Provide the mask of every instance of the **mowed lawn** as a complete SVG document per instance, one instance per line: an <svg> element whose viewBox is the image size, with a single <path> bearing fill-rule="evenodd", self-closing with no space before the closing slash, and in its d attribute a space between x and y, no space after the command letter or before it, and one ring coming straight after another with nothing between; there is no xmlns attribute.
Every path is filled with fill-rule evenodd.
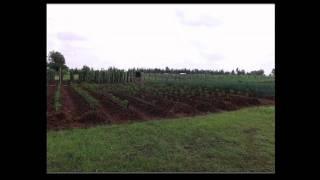
<svg viewBox="0 0 320 180"><path fill-rule="evenodd" d="M49 131L47 134L47 171L49 172L191 172L274 172L275 160L275 110L274 106L257 107L245 108L237 111L217 113L200 116L174 119L158 120L117 125L107 125L84 129L78 129L58 131Z"/></svg>

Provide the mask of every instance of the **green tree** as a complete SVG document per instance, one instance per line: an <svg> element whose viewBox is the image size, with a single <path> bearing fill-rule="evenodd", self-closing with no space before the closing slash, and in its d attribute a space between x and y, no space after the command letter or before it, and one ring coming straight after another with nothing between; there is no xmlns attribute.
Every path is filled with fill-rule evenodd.
<svg viewBox="0 0 320 180"><path fill-rule="evenodd" d="M88 66L84 65L81 70L83 77L82 75L82 80L85 81L87 81L89 77L88 77L90 72L90 68Z"/></svg>
<svg viewBox="0 0 320 180"><path fill-rule="evenodd" d="M166 73L169 73L170 70L169 67L166 67L165 70Z"/></svg>
<svg viewBox="0 0 320 180"><path fill-rule="evenodd" d="M65 59L64 57L60 52L56 51L50 51L49 54L48 58L49 64L47 65L51 64L53 66L60 68L61 66L61 69L64 65L66 68L65 63Z"/></svg>
<svg viewBox="0 0 320 180"><path fill-rule="evenodd" d="M275 77L275 68L273 68L271 72L271 76Z"/></svg>
<svg viewBox="0 0 320 180"><path fill-rule="evenodd" d="M61 84L62 76L62 69L67 69L67 66L65 64L65 59L63 55L60 52L56 51L50 51L49 54L48 58L49 64L48 62L48 67L57 71L59 71L60 76L59 81L60 85Z"/></svg>
<svg viewBox="0 0 320 180"><path fill-rule="evenodd" d="M250 72L249 75L255 75L260 76L264 75L264 70L262 69L258 70L255 70Z"/></svg>

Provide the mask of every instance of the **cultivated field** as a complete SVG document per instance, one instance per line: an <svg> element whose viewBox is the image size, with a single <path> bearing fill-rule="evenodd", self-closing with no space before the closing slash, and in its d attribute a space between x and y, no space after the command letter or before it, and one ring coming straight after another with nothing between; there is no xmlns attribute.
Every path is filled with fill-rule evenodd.
<svg viewBox="0 0 320 180"><path fill-rule="evenodd" d="M201 76L191 76L146 75L139 80L130 80L108 83L98 83L94 80L72 81L64 81L61 85L53 80L48 83L47 96L47 143L47 164L48 172L164 172L204 172L274 172L274 78L265 76L250 76L214 75L205 77Z"/></svg>
<svg viewBox="0 0 320 180"><path fill-rule="evenodd" d="M102 124L121 123L133 121L142 121L154 119L192 116L215 112L235 110L243 107L274 104L274 83L273 79L267 77L263 78L259 77L241 76L213 76L207 80L196 79L196 76L191 79L171 79L164 78L163 80L155 79L147 79L141 82L117 83L103 83L79 82L64 83L60 86L54 82L48 85L48 92L47 96L48 104L48 113L47 125L48 129L58 129L78 127L87 127Z"/></svg>
<svg viewBox="0 0 320 180"><path fill-rule="evenodd" d="M275 172L275 78L277 73L275 67L275 6L271 4L263 5L200 5L192 6L188 4L155 6L151 5L93 5L69 6L47 4L46 72L47 100L46 124L47 136L47 173L107 173L111 172L122 173L158 172L167 173L183 172L220 173Z"/></svg>

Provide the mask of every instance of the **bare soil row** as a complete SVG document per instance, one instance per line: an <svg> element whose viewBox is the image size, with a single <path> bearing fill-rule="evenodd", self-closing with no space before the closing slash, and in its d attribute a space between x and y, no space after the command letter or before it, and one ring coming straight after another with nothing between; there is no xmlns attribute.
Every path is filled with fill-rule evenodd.
<svg viewBox="0 0 320 180"><path fill-rule="evenodd" d="M56 87L54 86L48 86L47 103L48 110L47 127L49 129L58 129L84 127L90 127L98 124L125 123L135 121L139 121L175 117L191 116L213 112L236 110L243 107L274 104L274 100L270 98L266 99L262 99L230 94L226 96L220 96L213 93L206 97L196 96L189 98L171 95L167 98L156 96L146 92L133 96L126 94L117 93L111 94L107 92L95 92L88 89L84 89L92 96L99 101L100 105L97 109L91 110L88 103L68 85L61 86L62 104L62 108L60 112L55 112L52 106L54 94ZM115 96L129 102L128 107L121 106L112 100L111 96Z"/></svg>

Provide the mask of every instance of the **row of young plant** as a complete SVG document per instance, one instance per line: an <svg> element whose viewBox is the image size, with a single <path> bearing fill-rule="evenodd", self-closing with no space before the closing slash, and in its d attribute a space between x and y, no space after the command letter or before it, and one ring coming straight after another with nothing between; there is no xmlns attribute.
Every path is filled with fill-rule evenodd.
<svg viewBox="0 0 320 180"><path fill-rule="evenodd" d="M211 90L207 88L203 87L196 87L180 86L182 87L176 86L167 86L158 85L154 86L149 86L148 88L144 88L144 91L157 97L160 97L165 99L178 98L187 99L195 97L198 98L208 98L212 97L213 94L215 98L217 96L225 97L229 96L231 94L236 95L240 95L249 96L249 94L246 94L242 92L233 90L231 89L228 91L217 89Z"/></svg>
<svg viewBox="0 0 320 180"><path fill-rule="evenodd" d="M124 84L114 84L110 85L98 84L92 84L84 83L83 86L99 93L108 94L109 99L124 108L129 108L125 106L130 102L126 100L118 98L117 96L128 99L136 104L137 102L140 105L151 108L155 110L159 108L158 103L171 102L183 102L193 106L193 103L207 104L209 107L212 100L216 101L222 100L226 101L232 97L231 94L234 95L249 96L248 94L244 94L241 92L232 90L228 91L217 89L213 91L207 88L198 87L180 86L171 85L169 86L165 86L162 84L152 84L148 83L142 86L139 84L132 83ZM120 104L125 103L122 105Z"/></svg>
<svg viewBox="0 0 320 180"><path fill-rule="evenodd" d="M85 90L81 88L78 84L72 84L71 86L77 94L79 94L85 101L89 106L90 108L90 110L96 110L99 106L100 108L100 105L97 99L96 99L92 96Z"/></svg>
<svg viewBox="0 0 320 180"><path fill-rule="evenodd" d="M57 86L57 87L56 91L54 95L53 104L54 110L57 112L61 109L62 105L61 91L61 87L59 83Z"/></svg>
<svg viewBox="0 0 320 180"><path fill-rule="evenodd" d="M200 87L202 88L206 88L210 91L214 91L217 89L227 92L234 91L238 92L239 91L245 94L247 93L256 96L260 97L269 96L274 96L275 92L275 84L274 79L266 78L260 78L254 79L253 77L249 78L245 76L232 77L232 76L228 77L226 76L224 77L214 77L207 79L200 79L202 78L197 79L195 78L191 80L173 80L169 81L161 80L153 80L145 81L145 84L153 85L158 86L156 85L163 86L176 86L179 88L186 86L192 88L196 88Z"/></svg>
<svg viewBox="0 0 320 180"><path fill-rule="evenodd" d="M86 84L96 91L99 91L103 93L118 94L128 95L132 97L136 97L144 99L146 94L152 95L152 96L175 101L176 98L180 99L191 98L195 97L196 99L200 98L205 100L211 97L221 97L227 99L230 95L253 96L274 96L274 89L270 91L266 91L264 93L262 89L251 89L246 86L234 86L237 82L232 80L233 84L229 82L229 84L220 81L215 85L209 86L204 83L174 83L152 82L146 82L142 85L134 83L125 83L105 85L103 84ZM250 82L257 84L260 88L265 87L265 90L269 90L267 89L270 88L270 83L264 83L262 80L257 82Z"/></svg>
<svg viewBox="0 0 320 180"><path fill-rule="evenodd" d="M72 84L72 87L75 91L77 93L87 102L91 110L95 110L99 105L98 101L94 98L87 92L80 88L79 85L75 84ZM57 86L52 102L53 100L53 107L55 112L59 112L61 110L62 106L62 100L61 89L61 85L59 84L57 84Z"/></svg>
<svg viewBox="0 0 320 180"><path fill-rule="evenodd" d="M231 89L228 91L218 89L210 90L209 88L203 87L197 87L179 86L175 86L174 84L167 86L163 84L154 84L148 83L142 86L138 85L134 83L129 83L131 84L120 84L106 85L88 84L84 85L88 87L90 86L93 90L102 92L117 93L124 94L132 96L140 96L140 95L145 93L152 94L156 96L160 96L171 95L185 97L202 96L207 97L213 93L217 93L221 95L227 94L227 93L243 95L249 95L248 93L244 93L240 91L236 91Z"/></svg>
<svg viewBox="0 0 320 180"><path fill-rule="evenodd" d="M145 82L143 86L133 83L123 84L99 85L100 91L103 91L113 93L118 93L125 94L133 96L137 96L146 92L157 96L161 96L165 97L166 95L183 96L188 98L194 96L200 96L207 97L213 93L217 95L235 94L245 96L256 96L260 97L267 96L274 96L274 86L270 83L265 83L261 81L257 82L253 82L241 83L234 81L225 82L221 81L216 81L216 83L214 84L200 82L186 83L181 83L177 82L175 83L153 82Z"/></svg>
<svg viewBox="0 0 320 180"><path fill-rule="evenodd" d="M90 91L105 95L114 103L119 105L120 106L125 109L128 109L129 103L129 101L125 99L122 99L118 97L111 93L114 93L114 91L112 91L108 88L111 86L112 87L116 86L114 85L110 85L104 86L97 84L85 83L81 83L81 87L82 87ZM119 85L115 85L117 86L119 86Z"/></svg>
<svg viewBox="0 0 320 180"><path fill-rule="evenodd" d="M217 89L213 92L206 88L196 87L198 88L191 88L187 86L180 87L174 86L162 86L162 84L153 85L151 84L147 84L142 86L132 83L129 84L122 84L106 85L88 84L85 86L91 86L92 90L96 90L97 91L106 93L127 95L136 98L140 98L146 100L145 95L149 96L150 95L156 97L154 100L156 103L156 99L159 98L167 100L172 100L176 98L182 98L182 99L195 97L208 98L214 93L219 96L226 97L229 93L236 94L241 92L236 92L232 90L229 92L219 91L221 90Z"/></svg>

